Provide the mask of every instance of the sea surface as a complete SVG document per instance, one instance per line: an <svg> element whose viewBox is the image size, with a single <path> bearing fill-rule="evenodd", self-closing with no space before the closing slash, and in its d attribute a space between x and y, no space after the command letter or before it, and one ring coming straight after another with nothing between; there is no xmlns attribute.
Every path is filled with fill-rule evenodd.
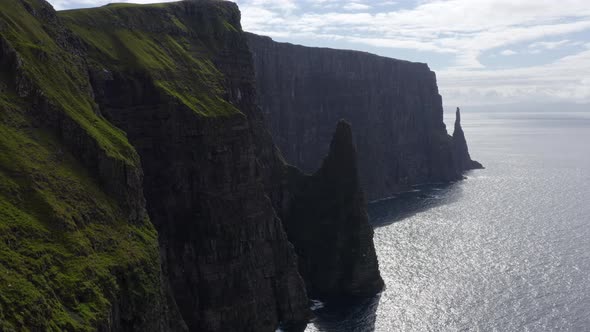
<svg viewBox="0 0 590 332"><path fill-rule="evenodd" d="M472 157L485 165L486 169L468 172L466 180L454 184L423 186L394 198L370 204L369 211L375 230L375 241L381 272L387 288L380 296L356 303L325 303L315 311L318 318L308 325L307 331L590 331L590 113L471 113L463 111L463 124ZM451 130L453 118L445 120Z"/></svg>

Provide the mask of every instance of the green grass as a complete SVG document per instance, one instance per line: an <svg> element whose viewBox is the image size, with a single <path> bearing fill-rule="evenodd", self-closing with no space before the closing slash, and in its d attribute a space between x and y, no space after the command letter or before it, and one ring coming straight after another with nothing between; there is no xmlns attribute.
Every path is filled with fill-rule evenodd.
<svg viewBox="0 0 590 332"><path fill-rule="evenodd" d="M78 123L99 145L109 156L122 160L132 165L137 164L138 158L136 153L123 132L116 128L103 118L93 111L95 106L90 93L90 89L85 70L79 59L65 50L59 47L51 36L52 27L39 21L25 10L21 3L14 0L0 1L0 21L4 23L2 35L17 51L23 62L23 68L26 74L57 109L64 112ZM26 1L34 6L38 5L38 1Z"/></svg>
<svg viewBox="0 0 590 332"><path fill-rule="evenodd" d="M227 9L221 3L217 9L220 15L211 15L205 20L187 16L179 3L150 5L116 4L98 8L60 12L60 16L71 30L81 37L90 47L90 54L94 65L121 72L138 71L148 73L156 87L165 95L188 107L200 116L210 117L225 116L240 113L238 109L223 99L225 94L223 74L215 67L212 61L221 46L213 36L230 33L239 33L238 29L225 20ZM153 21L158 21L155 28Z"/></svg>
<svg viewBox="0 0 590 332"><path fill-rule="evenodd" d="M28 112L34 106L29 98L17 96L8 73L0 72L0 159L0 331L94 331L100 323L105 321L116 298L123 295L127 300L123 315L146 314L160 300L160 272L157 234L149 220L131 224L118 202L108 196L87 169L65 148L59 138L33 121ZM241 33L239 26L230 23L226 18L237 16L226 4L219 2L215 13L206 17L187 17L181 3L147 5L115 4L96 9L61 12L60 17L88 46L88 64L96 69L106 69L127 73L146 73L163 95L175 103L184 105L201 117L218 117L240 114L239 110L225 100L224 77L214 64L215 57L224 48L219 40L231 40L231 34ZM96 112L86 72L87 64L78 56L58 45L54 36L61 34L59 26L36 19L23 7L24 2L40 13L43 9L38 0L1 0L0 5L0 34L19 54L25 74L50 103L52 112L57 111L74 120L98 145L107 155L135 167L139 164L139 158L124 134Z"/></svg>
<svg viewBox="0 0 590 332"><path fill-rule="evenodd" d="M131 225L119 204L105 193L92 175L63 145L53 133L34 123L27 112L35 107L29 98L17 96L9 73L1 72L0 80L0 331L94 331L100 323L105 323L113 302L117 297L124 296L129 300L126 312L144 313L160 299L160 272L157 234L149 220ZM124 134L95 112L85 67L78 57L60 47L54 39L60 28L52 23L42 23L28 13L19 0L0 1L1 37L16 50L22 62L22 69L33 85L33 89L41 91L51 105L49 112L61 112L80 126L108 156L125 162L133 167L138 167L139 158ZM24 0L36 10L42 11L41 3L34 0Z"/></svg>
<svg viewBox="0 0 590 332"><path fill-rule="evenodd" d="M48 132L32 127L27 117L21 110L27 107L15 95L3 94L0 100L0 330L94 331L99 322L105 321L113 299L122 291L117 278L123 277L137 281L132 287L135 301L154 302L159 296L159 263L156 232L148 219L141 225L129 224L115 201L108 197L75 158L63 150L59 141Z"/></svg>

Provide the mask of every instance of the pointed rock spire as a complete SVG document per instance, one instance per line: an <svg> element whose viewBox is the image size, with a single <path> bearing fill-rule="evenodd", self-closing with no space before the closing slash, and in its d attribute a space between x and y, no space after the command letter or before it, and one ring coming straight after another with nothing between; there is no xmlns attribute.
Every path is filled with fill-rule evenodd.
<svg viewBox="0 0 590 332"><path fill-rule="evenodd" d="M373 239L373 230L368 221L367 206L364 194L360 184L357 167L356 153L350 123L340 120L332 139L329 152L320 169L314 175L304 175L296 168L291 166L289 180L289 192L290 198L288 211L283 219L289 239L294 246L299 258L300 271L304 279L311 297L323 299L338 296L356 296L360 297L373 296L382 290L384 286L379 270Z"/></svg>
<svg viewBox="0 0 590 332"><path fill-rule="evenodd" d="M343 120L339 120L330 145L330 149L328 154L324 160L322 165L315 176L321 176L327 181L331 181L335 185L340 185L347 188L347 190L360 191L357 166L357 156L356 149L353 142L353 137L351 125Z"/></svg>
<svg viewBox="0 0 590 332"><path fill-rule="evenodd" d="M456 115L454 131L452 138L453 142L454 157L456 165L459 171L463 171L473 169L480 169L484 167L478 162L472 160L469 153L467 144L465 136L461 124L461 116L460 109L458 106L456 110Z"/></svg>
<svg viewBox="0 0 590 332"><path fill-rule="evenodd" d="M458 130L462 132L461 123L461 116L460 109L458 106L456 109L455 130L455 131L459 131Z"/></svg>

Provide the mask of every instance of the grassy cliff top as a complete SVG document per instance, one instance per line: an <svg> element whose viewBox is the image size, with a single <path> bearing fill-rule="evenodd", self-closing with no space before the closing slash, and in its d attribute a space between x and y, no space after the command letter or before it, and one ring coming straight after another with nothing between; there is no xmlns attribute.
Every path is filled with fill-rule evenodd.
<svg viewBox="0 0 590 332"><path fill-rule="evenodd" d="M115 70L119 72L146 72L162 93L185 105L201 116L211 117L235 114L241 112L225 100L224 77L215 65L215 60L219 53L223 51L224 41L240 33L239 12L235 4L224 1L188 1L171 3L146 5L124 4L113 4L98 8L65 11L58 14L73 32L84 40L88 47L92 65L98 69Z"/></svg>
<svg viewBox="0 0 590 332"><path fill-rule="evenodd" d="M55 14L49 5L43 2L35 0L2 0L0 4L0 37L6 40L15 50L20 58L24 75L30 79L34 85L31 90L39 90L55 108L65 113L79 124L99 145L109 156L122 160L130 164L137 164L138 160L137 154L128 141L124 133L116 128L95 112L95 105L91 94L86 71L81 58L74 50L64 47L66 43L62 38L68 38L68 34L63 32L63 28L56 19Z"/></svg>

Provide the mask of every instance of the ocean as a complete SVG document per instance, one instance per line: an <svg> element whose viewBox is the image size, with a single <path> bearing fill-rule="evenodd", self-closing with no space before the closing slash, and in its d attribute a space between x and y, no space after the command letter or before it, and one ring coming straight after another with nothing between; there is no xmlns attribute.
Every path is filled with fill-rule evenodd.
<svg viewBox="0 0 590 332"><path fill-rule="evenodd" d="M518 112L470 113L466 108L462 113L462 120L472 158L483 163L486 169L468 172L466 180L446 185L438 184L416 187L414 191L386 200L370 204L369 213L375 229L375 245L386 290L376 297L354 303L324 303L315 310L317 318L308 325L307 331L590 331L590 113L576 112ZM453 118L445 118L448 128L452 130Z"/></svg>

